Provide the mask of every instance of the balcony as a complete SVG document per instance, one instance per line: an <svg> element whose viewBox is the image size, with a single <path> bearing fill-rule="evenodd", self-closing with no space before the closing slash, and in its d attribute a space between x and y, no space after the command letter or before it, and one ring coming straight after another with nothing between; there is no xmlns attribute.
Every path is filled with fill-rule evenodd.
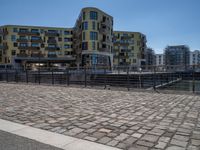
<svg viewBox="0 0 200 150"><path fill-rule="evenodd" d="M45 47L45 50L60 50L60 48L58 47Z"/></svg>
<svg viewBox="0 0 200 150"><path fill-rule="evenodd" d="M110 22L107 20L102 20L101 23L103 25L110 26Z"/></svg>
<svg viewBox="0 0 200 150"><path fill-rule="evenodd" d="M121 40L127 40L132 38L132 36L121 36Z"/></svg>
<svg viewBox="0 0 200 150"><path fill-rule="evenodd" d="M46 42L49 43L54 44L58 42L54 39L50 39Z"/></svg>
<svg viewBox="0 0 200 150"><path fill-rule="evenodd" d="M43 43L43 41L40 37L39 39L31 39L31 42L34 43Z"/></svg>
<svg viewBox="0 0 200 150"><path fill-rule="evenodd" d="M8 33L8 31L6 30L0 30L0 35L7 35Z"/></svg>
<svg viewBox="0 0 200 150"><path fill-rule="evenodd" d="M18 49L27 50L39 50L40 48L41 47L29 46L18 46Z"/></svg>
<svg viewBox="0 0 200 150"><path fill-rule="evenodd" d="M45 36L55 36L53 37L58 36L59 36L59 33L55 32L45 32Z"/></svg>
<svg viewBox="0 0 200 150"><path fill-rule="evenodd" d="M20 31L19 30L18 35L24 36L28 35L33 36L37 36L41 34L38 32L31 32L27 30L28 31Z"/></svg>
<svg viewBox="0 0 200 150"><path fill-rule="evenodd" d="M105 39L107 40L104 40L100 41L104 44L110 44L111 42L112 41Z"/></svg>
<svg viewBox="0 0 200 150"><path fill-rule="evenodd" d="M21 54L17 54L17 57L28 57L28 54L22 53Z"/></svg>
<svg viewBox="0 0 200 150"><path fill-rule="evenodd" d="M40 53L32 53L31 56L32 57L38 58L45 57L45 55Z"/></svg>
<svg viewBox="0 0 200 150"><path fill-rule="evenodd" d="M28 42L28 39L17 39L17 42Z"/></svg>
<svg viewBox="0 0 200 150"><path fill-rule="evenodd" d="M110 32L105 28L100 28L99 31L101 33L105 33Z"/></svg>
<svg viewBox="0 0 200 150"><path fill-rule="evenodd" d="M110 53L110 50L106 48L100 48L99 51L101 52L105 52Z"/></svg>

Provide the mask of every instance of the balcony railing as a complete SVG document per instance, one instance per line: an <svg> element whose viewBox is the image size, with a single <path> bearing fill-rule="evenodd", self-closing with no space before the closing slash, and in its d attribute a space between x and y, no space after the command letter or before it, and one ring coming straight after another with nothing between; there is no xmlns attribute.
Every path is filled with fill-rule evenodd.
<svg viewBox="0 0 200 150"><path fill-rule="evenodd" d="M99 51L102 52L106 52L110 53L110 50L106 48L100 48Z"/></svg>
<svg viewBox="0 0 200 150"><path fill-rule="evenodd" d="M45 50L60 50L60 48L58 47L45 47Z"/></svg>
<svg viewBox="0 0 200 150"><path fill-rule="evenodd" d="M31 42L34 43L43 43L43 40L41 39L31 39Z"/></svg>
<svg viewBox="0 0 200 150"><path fill-rule="evenodd" d="M28 39L17 39L17 42L28 42Z"/></svg>
<svg viewBox="0 0 200 150"><path fill-rule="evenodd" d="M7 35L8 33L8 31L6 30L1 30L0 33L0 35Z"/></svg>
<svg viewBox="0 0 200 150"><path fill-rule="evenodd" d="M58 42L54 39L50 39L46 42L49 43L56 43Z"/></svg>
<svg viewBox="0 0 200 150"><path fill-rule="evenodd" d="M24 49L29 50L39 50L40 48L41 47L29 46L18 46L19 49L23 49L24 51Z"/></svg>
<svg viewBox="0 0 200 150"><path fill-rule="evenodd" d="M59 33L58 33L54 32L56 33L50 32L45 32L45 36L59 36Z"/></svg>
<svg viewBox="0 0 200 150"><path fill-rule="evenodd" d="M22 54L24 53L20 54L17 54L17 57L28 57L28 54Z"/></svg>
<svg viewBox="0 0 200 150"><path fill-rule="evenodd" d="M19 31L18 34L21 35L28 35L37 36L41 34L39 32L35 32L25 31Z"/></svg>

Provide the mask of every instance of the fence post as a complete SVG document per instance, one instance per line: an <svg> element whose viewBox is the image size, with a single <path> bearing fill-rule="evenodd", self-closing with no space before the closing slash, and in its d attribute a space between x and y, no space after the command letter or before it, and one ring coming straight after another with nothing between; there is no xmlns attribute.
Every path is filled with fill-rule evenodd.
<svg viewBox="0 0 200 150"><path fill-rule="evenodd" d="M130 89L130 80L129 71L129 67L127 67L127 86L128 92Z"/></svg>
<svg viewBox="0 0 200 150"><path fill-rule="evenodd" d="M69 68L67 68L67 84L69 87L69 78L70 80L69 75Z"/></svg>
<svg viewBox="0 0 200 150"><path fill-rule="evenodd" d="M106 68L104 68L104 89L108 88L107 87L106 82L107 82L106 79Z"/></svg>
<svg viewBox="0 0 200 150"><path fill-rule="evenodd" d="M25 68L26 78L26 83L28 83L28 72L27 68Z"/></svg>
<svg viewBox="0 0 200 150"><path fill-rule="evenodd" d="M7 64L6 67L6 80L8 83L8 75Z"/></svg>
<svg viewBox="0 0 200 150"><path fill-rule="evenodd" d="M87 85L87 74L86 65L84 68L84 73L85 75L84 78L85 76L84 83L85 88Z"/></svg>
<svg viewBox="0 0 200 150"><path fill-rule="evenodd" d="M15 70L15 82L19 83L18 82L18 73L16 68Z"/></svg>
<svg viewBox="0 0 200 150"><path fill-rule="evenodd" d="M154 66L153 79L153 88L155 92L156 88L156 80L155 82L156 75L156 71Z"/></svg>
<svg viewBox="0 0 200 150"><path fill-rule="evenodd" d="M193 83L192 81L193 85L192 90L194 94L195 92L195 66L193 64L193 75L192 73Z"/></svg>
<svg viewBox="0 0 200 150"><path fill-rule="evenodd" d="M39 62L38 75L38 82L40 85L40 62Z"/></svg>
<svg viewBox="0 0 200 150"><path fill-rule="evenodd" d="M52 73L52 85L54 85L54 73L53 68L51 69Z"/></svg>

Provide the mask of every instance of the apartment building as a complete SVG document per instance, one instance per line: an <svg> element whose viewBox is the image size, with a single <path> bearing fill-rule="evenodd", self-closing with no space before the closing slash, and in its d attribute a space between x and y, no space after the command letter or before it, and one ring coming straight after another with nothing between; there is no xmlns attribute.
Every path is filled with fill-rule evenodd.
<svg viewBox="0 0 200 150"><path fill-rule="evenodd" d="M113 36L113 17L100 10L96 8L88 7L90 8L84 8L82 9L78 19L76 22L74 29L74 46L77 56L77 63L78 65L82 64L83 65L95 67L112 66L113 59L112 52L113 44L112 40Z"/></svg>
<svg viewBox="0 0 200 150"><path fill-rule="evenodd" d="M135 66L139 67L145 64L145 59L146 41L146 36L143 34L139 32L118 31L114 31L114 35L113 42L114 46L113 51L114 57L114 61L113 61L115 66Z"/></svg>
<svg viewBox="0 0 200 150"><path fill-rule="evenodd" d="M10 63L16 66L19 64L22 65L31 65L39 62L46 66L50 65L52 63L57 63L65 65L73 65L75 62L75 54L73 50L73 28L58 28L48 27L26 26L10 25L0 26L0 64L8 64Z"/></svg>
<svg viewBox="0 0 200 150"><path fill-rule="evenodd" d="M192 52L190 52L190 65L200 65L200 50L196 50Z"/></svg>
<svg viewBox="0 0 200 150"><path fill-rule="evenodd" d="M164 54L156 54L156 66L161 66L165 65L165 59Z"/></svg>
<svg viewBox="0 0 200 150"><path fill-rule="evenodd" d="M184 45L178 45L174 46L167 46L164 51L165 53L165 65L169 66L168 67L168 69L185 70L189 68L190 54L190 50L188 46Z"/></svg>
<svg viewBox="0 0 200 150"><path fill-rule="evenodd" d="M69 66L108 67L112 67L113 65L126 66L141 66L145 64L146 37L144 34L137 32L117 31L113 32L113 17L102 11L97 8L92 7L88 7L82 9L78 18L73 28L65 28L47 27L33 26L11 25L0 26L0 64L11 64L16 67L19 66L36 66L40 64L47 67L52 65Z"/></svg>

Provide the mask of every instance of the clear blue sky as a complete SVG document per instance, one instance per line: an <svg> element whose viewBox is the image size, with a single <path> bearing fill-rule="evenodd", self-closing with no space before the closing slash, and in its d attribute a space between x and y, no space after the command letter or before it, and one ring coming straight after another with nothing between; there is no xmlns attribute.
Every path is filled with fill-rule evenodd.
<svg viewBox="0 0 200 150"><path fill-rule="evenodd" d="M96 7L106 12L114 17L114 30L118 30L137 31L146 34L147 38L147 45L152 48L158 53L162 53L164 48L168 45L185 44L189 46L192 50L196 49L200 49L200 0L0 0L0 25L12 24L25 25L51 26L62 27L73 27L76 20L80 12L81 8L86 7Z"/></svg>

